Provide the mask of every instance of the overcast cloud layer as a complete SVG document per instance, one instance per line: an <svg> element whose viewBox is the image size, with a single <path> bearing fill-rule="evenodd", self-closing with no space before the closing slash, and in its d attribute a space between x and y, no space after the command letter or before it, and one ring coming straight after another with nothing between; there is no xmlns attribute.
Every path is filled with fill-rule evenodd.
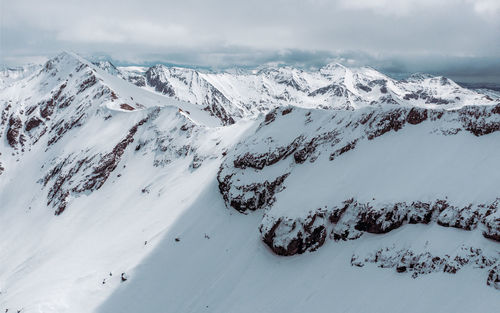
<svg viewBox="0 0 500 313"><path fill-rule="evenodd" d="M319 66L332 61L338 61L347 65L369 65L386 72L398 74L419 71L445 74L457 80L500 82L500 0L274 0L237 1L233 0L132 1L12 0L0 0L0 63L12 65L42 60L66 49L86 55L106 56L122 64L149 64L157 62L224 68L237 65L254 66L266 63L282 63L307 67Z"/></svg>

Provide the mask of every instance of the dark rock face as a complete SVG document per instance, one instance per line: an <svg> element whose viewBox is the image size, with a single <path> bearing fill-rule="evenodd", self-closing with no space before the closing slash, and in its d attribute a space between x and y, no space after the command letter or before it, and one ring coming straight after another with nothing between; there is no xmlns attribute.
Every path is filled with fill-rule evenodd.
<svg viewBox="0 0 500 313"><path fill-rule="evenodd" d="M445 227L453 227L467 230L471 230L477 227L478 221L479 223L480 214L479 210L472 208L472 205L471 205L460 208L453 206L448 206L439 216L437 220L438 224Z"/></svg>
<svg viewBox="0 0 500 313"><path fill-rule="evenodd" d="M54 110L59 104L59 107L63 108L68 106L74 98L74 96L68 97L61 96L68 83L65 82L59 86L59 88L51 93L51 97L47 100L39 104L40 112L40 116L44 119L48 120L54 112ZM94 85L97 82L93 82L89 87ZM88 87L84 86L84 90ZM82 88L81 84L79 88Z"/></svg>
<svg viewBox="0 0 500 313"><path fill-rule="evenodd" d="M368 86L364 85L360 83L357 83L356 85L356 89L357 88L366 92L368 92L373 91L371 90L373 89Z"/></svg>
<svg viewBox="0 0 500 313"><path fill-rule="evenodd" d="M419 201L412 202L410 206L411 208L407 215L408 223L413 224L426 224L430 223L433 216L434 212L440 213L441 211L440 207L438 203L445 200L437 200L435 205L431 207L432 204Z"/></svg>
<svg viewBox="0 0 500 313"><path fill-rule="evenodd" d="M77 93L78 94L83 92L89 88L93 86L97 83L97 79L95 75L92 74L87 78L80 84L79 89Z"/></svg>
<svg viewBox="0 0 500 313"><path fill-rule="evenodd" d="M56 208L55 214L58 215L64 212L67 206L67 197L71 194L76 194L99 189L105 183L109 176L116 168L125 150L134 140L134 136L140 126L147 122L148 118L144 118L131 128L125 138L116 144L112 151L102 156L99 154L81 158L71 155L67 157L55 165L41 181L45 187L51 182L52 183L47 196L48 200L47 204Z"/></svg>
<svg viewBox="0 0 500 313"><path fill-rule="evenodd" d="M416 125L426 120L428 116L427 111L427 109L423 109L414 107L410 111L407 116L406 120L409 124Z"/></svg>
<svg viewBox="0 0 500 313"><path fill-rule="evenodd" d="M397 131L403 128L405 121L405 111L401 109L396 109L389 111L380 113L369 126L373 129L369 131L367 139L371 140L384 134L392 130Z"/></svg>
<svg viewBox="0 0 500 313"><path fill-rule="evenodd" d="M78 188L74 191L81 192L88 190L95 190L100 188L105 182L109 176L112 171L116 168L125 150L134 140L134 136L140 126L147 122L148 118L145 118L140 121L130 129L128 133L125 138L120 141L113 149L112 151L102 157L97 164L90 176L88 176L86 182L81 189Z"/></svg>
<svg viewBox="0 0 500 313"><path fill-rule="evenodd" d="M235 120L227 112L224 108L224 107L217 105L217 103L212 103L212 104L204 108L204 110L209 112L214 116L220 119L223 125L230 125L235 123Z"/></svg>
<svg viewBox="0 0 500 313"><path fill-rule="evenodd" d="M194 70L192 74L196 77L196 81L200 84L201 88L205 88L206 96L202 99L198 99L200 105L204 105L204 110L208 112L213 116L217 117L221 121L223 125L230 125L235 123L233 116L240 116L235 113L231 114L225 109L232 106L231 102L216 88L208 82L199 76ZM175 89L170 81L163 74L166 68L160 65L150 68L146 73L146 80L147 84L155 88L156 91L171 97L179 99L176 94ZM189 84L184 77L176 76L179 79L186 84Z"/></svg>
<svg viewBox="0 0 500 313"><path fill-rule="evenodd" d="M139 87L143 87L146 86L146 79L144 76L140 75L133 75L135 76L130 76L128 77L128 81L135 85Z"/></svg>
<svg viewBox="0 0 500 313"><path fill-rule="evenodd" d="M48 146L52 145L58 141L62 138L64 134L75 127L77 127L81 126L83 121L87 114L83 113L78 114L80 115L71 116L69 121L65 122L66 121L62 120L55 124L50 131L50 133L54 134L52 136L48 141ZM84 110L79 110L82 111Z"/></svg>
<svg viewBox="0 0 500 313"><path fill-rule="evenodd" d="M219 189L226 203L235 209L240 212L244 212L248 210L253 211L263 208L272 204L275 199L274 194L280 190L279 189L289 174L282 175L271 181L265 181L261 183L253 183L239 186L231 185L231 174L222 178L219 173L218 179L219 183Z"/></svg>
<svg viewBox="0 0 500 313"><path fill-rule="evenodd" d="M44 122L39 118L35 116L32 116L27 122L25 126L25 130L28 131L28 132L37 127Z"/></svg>
<svg viewBox="0 0 500 313"><path fill-rule="evenodd" d="M302 141L303 139L302 137L298 137L291 143L285 147L279 147L272 151L267 153L261 154L255 154L247 153L239 157L233 162L235 168L244 169L248 167L256 169L262 169L266 166L272 165L294 153L294 152Z"/></svg>
<svg viewBox="0 0 500 313"><path fill-rule="evenodd" d="M450 226L466 230L474 230L479 223L485 223L487 230L483 236L497 240L500 228L499 220L494 216L498 212L499 199L490 204L470 205L460 209L444 200L437 200L431 203L419 201L382 204L375 205L368 203L360 203L352 199L348 199L339 206L334 206L330 208L324 208L310 212L306 218L297 218L275 217L267 213L260 227L263 241L276 253L280 255L291 255L315 250L322 245L329 234L333 240L350 240L359 238L365 232L376 234L382 234L398 228L405 224L413 224L420 223L427 224L434 221L443 226ZM449 212L458 212L450 216ZM493 226L488 226L488 223L493 223ZM445 225L443 221L448 221Z"/></svg>
<svg viewBox="0 0 500 313"><path fill-rule="evenodd" d="M319 88L320 89L315 90L308 94L308 96L315 97L313 96L323 95L327 94L327 93L337 97L346 97L348 94L348 90L342 86L336 84L332 84L327 86Z"/></svg>
<svg viewBox="0 0 500 313"><path fill-rule="evenodd" d="M380 234L388 232L401 226L406 219L407 215L406 216L407 211L405 203L394 203L396 204L375 210L368 204L362 205L359 213L357 222L354 228L359 231L365 231L371 233Z"/></svg>
<svg viewBox="0 0 500 313"><path fill-rule="evenodd" d="M340 141L338 138L338 132L334 130L334 131L325 132L318 135L312 138L308 141L301 144L300 146L294 154L294 158L295 162L299 164L304 163L308 159L313 163L317 158L313 156L316 151L316 148L319 146L327 143L336 144ZM301 142L304 141L304 137L299 137L301 138Z"/></svg>
<svg viewBox="0 0 500 313"><path fill-rule="evenodd" d="M349 151L354 149L356 147L356 143L358 142L357 138L356 140L349 142L344 146L334 152L330 155L330 161L332 161L339 156Z"/></svg>
<svg viewBox="0 0 500 313"><path fill-rule="evenodd" d="M282 115L286 115L292 112L293 111L293 107L288 107L290 108L287 108L282 111Z"/></svg>
<svg viewBox="0 0 500 313"><path fill-rule="evenodd" d="M427 104L431 104L444 105L452 103L451 101L445 99L433 97L428 97L425 103Z"/></svg>
<svg viewBox="0 0 500 313"><path fill-rule="evenodd" d="M454 274L466 267L485 269L489 269L489 271L486 284L495 288L500 289L499 266L494 264L498 263L498 259L484 254L482 250L469 246L463 245L454 254L434 255L427 251L418 252L408 249L398 249L394 247L390 247L382 248L371 253L364 257L353 255L350 262L352 266L362 267L368 263L373 263L382 268L393 268L399 273L406 273L411 274L412 279L422 275L439 272Z"/></svg>
<svg viewBox="0 0 500 313"><path fill-rule="evenodd" d="M151 68L146 72L146 80L149 85L155 88L155 92L156 91L169 96L172 97L176 96L175 95L175 91L171 84L166 80L162 80L158 72L161 70L161 67L156 66Z"/></svg>
<svg viewBox="0 0 500 313"><path fill-rule="evenodd" d="M13 148L17 148L17 144L21 143L22 137L21 139L20 131L22 127L22 122L19 116L12 114L9 119L6 137L7 139L8 144Z"/></svg>
<svg viewBox="0 0 500 313"><path fill-rule="evenodd" d="M490 239L495 240L500 242L500 211L497 211L496 214L492 214L486 217L484 224L485 224L486 228L484 232L483 231L483 236Z"/></svg>
<svg viewBox="0 0 500 313"><path fill-rule="evenodd" d="M487 281L487 285L490 286L494 287L495 289L500 290L500 264L495 266L489 271Z"/></svg>
<svg viewBox="0 0 500 313"><path fill-rule="evenodd" d="M133 107L126 103L122 103L124 104L120 104L120 108L128 111L132 111L135 110Z"/></svg>
<svg viewBox="0 0 500 313"><path fill-rule="evenodd" d="M461 119L463 127L466 130L477 136L481 136L489 134L500 130L500 122L497 118L493 118L494 115L496 115L496 107L465 107L459 110L459 115Z"/></svg>
<svg viewBox="0 0 500 313"><path fill-rule="evenodd" d="M323 245L327 236L326 219L326 214L323 212L318 212L311 215L307 216L305 220L299 222L282 219L276 220L268 230L262 224L260 230L262 234L262 239L276 254L284 256L289 256L297 254L301 254L307 251L314 251ZM290 233L294 233L294 236L285 236Z"/></svg>

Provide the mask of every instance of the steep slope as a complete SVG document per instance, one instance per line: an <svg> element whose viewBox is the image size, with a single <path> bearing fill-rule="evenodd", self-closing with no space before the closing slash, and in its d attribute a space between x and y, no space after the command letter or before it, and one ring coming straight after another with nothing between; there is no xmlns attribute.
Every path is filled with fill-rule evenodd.
<svg viewBox="0 0 500 313"><path fill-rule="evenodd" d="M31 312L323 312L326 308L357 313L369 306L376 312L471 312L494 312L499 305L500 273L500 223L497 187L500 126L500 103L432 77L413 77L407 81L395 81L369 68L351 69L333 64L314 74L290 68L267 69L255 74L202 73L192 70L156 66L144 74L148 85L140 87L128 81L125 71L105 63L93 64L74 54L64 53L46 63L42 69L0 91L0 238L0 310ZM427 103L419 90L442 100L461 94L453 103ZM310 95L321 88L336 85L324 92ZM420 98L403 99L414 91Z"/></svg>
<svg viewBox="0 0 500 313"><path fill-rule="evenodd" d="M162 65L158 65L151 68L145 73L147 84L153 87L156 91L174 98L203 106L204 109L220 119L224 125L234 124L234 118L241 118L243 115L243 111L235 106L218 90L208 82L196 71L190 69L180 68L169 68Z"/></svg>
<svg viewBox="0 0 500 313"><path fill-rule="evenodd" d="M185 188L198 180L204 182L206 172L198 169L205 163L211 164L221 157L223 150L236 136L239 130L221 129L219 120L211 116L196 105L179 102L135 87L98 69L88 62L73 54L64 53L46 63L41 71L0 93L3 115L1 156L4 171L1 175L0 186L2 225L1 230L2 268L0 272L2 309L49 312L76 311L86 312L105 298L115 285L108 273L114 271L118 280L121 272L137 264L151 245L144 250L144 241L159 235L192 200L192 193ZM150 198L151 208L143 213L145 202L137 202L141 198ZM137 240L139 249L128 255L124 253L133 246L132 239ZM129 232L116 237L123 225L128 225ZM164 215L163 223L156 222ZM183 186L183 177L189 177ZM171 197L175 189L177 196ZM105 279L111 280L107 286Z"/></svg>

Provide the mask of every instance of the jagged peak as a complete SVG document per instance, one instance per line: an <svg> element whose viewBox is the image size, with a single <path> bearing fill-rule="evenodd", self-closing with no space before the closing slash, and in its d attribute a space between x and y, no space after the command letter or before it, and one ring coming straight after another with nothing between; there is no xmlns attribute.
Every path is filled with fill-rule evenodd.
<svg viewBox="0 0 500 313"><path fill-rule="evenodd" d="M118 71L118 69L113 63L108 60L100 60L98 61L94 61L91 63L98 67L104 70L112 69Z"/></svg>
<svg viewBox="0 0 500 313"><path fill-rule="evenodd" d="M333 63L329 63L324 66L320 68L320 72L326 72L342 70L346 70L348 68L345 66L337 62L331 62Z"/></svg>
<svg viewBox="0 0 500 313"><path fill-rule="evenodd" d="M332 78L336 80L341 79L343 79L349 70L348 68L343 65L339 63L330 63L324 66L325 67L320 68L319 72L324 76Z"/></svg>
<svg viewBox="0 0 500 313"><path fill-rule="evenodd" d="M162 64L157 64L155 65L150 67L146 72L152 73L153 72L161 72L173 74L186 73L195 74L199 74L199 73L196 69L183 67L175 66L170 66Z"/></svg>
<svg viewBox="0 0 500 313"><path fill-rule="evenodd" d="M430 74L426 73L417 72L410 75L406 80L407 81L422 81L426 79L433 78L434 76Z"/></svg>

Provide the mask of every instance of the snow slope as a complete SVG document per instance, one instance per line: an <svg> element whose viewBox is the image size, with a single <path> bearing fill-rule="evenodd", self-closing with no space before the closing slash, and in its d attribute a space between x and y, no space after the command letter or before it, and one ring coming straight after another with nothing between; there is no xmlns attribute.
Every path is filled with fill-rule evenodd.
<svg viewBox="0 0 500 313"><path fill-rule="evenodd" d="M105 62L94 64L72 53L62 53L45 64L40 70L0 91L0 309L10 312L274 312L364 312L368 306L374 312L496 312L500 304L500 220L497 165L500 154L500 104L445 79L415 75L407 81L395 81L371 69L350 69L334 63L314 74L291 68L265 69L257 73L202 73L192 70L159 66L146 70L117 68ZM140 87L127 72L145 78L146 85Z"/></svg>
<svg viewBox="0 0 500 313"><path fill-rule="evenodd" d="M39 69L41 66L34 64L30 64L25 66L19 67L0 67L0 89L4 88L16 81L25 78L29 76Z"/></svg>

